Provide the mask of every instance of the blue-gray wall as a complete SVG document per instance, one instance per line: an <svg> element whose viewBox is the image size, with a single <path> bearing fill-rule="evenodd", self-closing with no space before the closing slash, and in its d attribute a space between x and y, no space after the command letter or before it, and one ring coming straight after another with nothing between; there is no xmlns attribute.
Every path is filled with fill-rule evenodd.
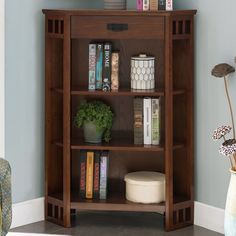
<svg viewBox="0 0 236 236"><path fill-rule="evenodd" d="M44 23L41 8L102 8L102 0L69 0L39 0L35 1L27 0L6 0L6 159L11 162L13 175L13 202L19 202L43 196L44 173L43 168L44 138L44 68L43 64L44 48L43 31ZM204 203L223 208L229 179L228 169L229 165L226 159L218 154L217 149L220 143L213 143L211 137L212 131L220 124L230 124L229 115L223 88L223 82L210 76L211 67L220 62L227 62L233 64L233 59L236 54L236 33L234 26L236 19L236 0L225 1L217 0L175 0L175 7L180 9L195 8L199 10L196 20L196 66L195 99L196 103L195 110L195 155L196 171L195 180L196 200ZM235 78L230 78L230 91L236 105L236 93L232 94L236 87ZM129 8L135 7L135 1L128 0Z"/></svg>

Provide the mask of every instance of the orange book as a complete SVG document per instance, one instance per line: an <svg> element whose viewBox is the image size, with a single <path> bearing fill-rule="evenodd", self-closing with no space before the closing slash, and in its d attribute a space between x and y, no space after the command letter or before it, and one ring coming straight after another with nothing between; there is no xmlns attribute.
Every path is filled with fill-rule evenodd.
<svg viewBox="0 0 236 236"><path fill-rule="evenodd" d="M94 160L94 152L87 152L87 158L86 175L86 198L88 199L92 199L93 197L93 176Z"/></svg>

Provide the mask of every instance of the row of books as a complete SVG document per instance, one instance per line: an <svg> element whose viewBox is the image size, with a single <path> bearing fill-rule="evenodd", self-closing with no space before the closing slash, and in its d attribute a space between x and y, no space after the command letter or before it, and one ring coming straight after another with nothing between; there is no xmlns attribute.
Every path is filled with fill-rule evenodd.
<svg viewBox="0 0 236 236"><path fill-rule="evenodd" d="M83 150L85 151L81 151L80 156L80 188L79 192L80 198L93 199L106 199L107 197L107 190L108 168L108 164L109 152L107 151L99 152L101 151L87 151Z"/></svg>
<svg viewBox="0 0 236 236"><path fill-rule="evenodd" d="M90 91L97 90L109 91L112 90L118 90L119 86L119 53L117 52L112 52L112 44L108 42L104 42L106 43L90 43L89 46L89 75L88 88Z"/></svg>
<svg viewBox="0 0 236 236"><path fill-rule="evenodd" d="M135 97L134 100L133 104L134 112L134 144L155 145L159 145L160 143L160 126L161 116L160 118L161 111L160 102L160 98L154 98L144 97L146 98L139 97Z"/></svg>
<svg viewBox="0 0 236 236"><path fill-rule="evenodd" d="M140 11L147 11L152 10L150 11L165 10L173 10L173 0L136 0L137 2L137 10Z"/></svg>

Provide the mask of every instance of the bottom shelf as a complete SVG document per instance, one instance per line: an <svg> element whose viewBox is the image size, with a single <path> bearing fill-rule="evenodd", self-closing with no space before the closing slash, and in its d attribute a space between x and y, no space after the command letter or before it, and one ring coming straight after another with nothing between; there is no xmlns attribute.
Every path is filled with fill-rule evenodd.
<svg viewBox="0 0 236 236"><path fill-rule="evenodd" d="M154 212L162 214L164 214L165 210L165 202L163 202L156 204L146 204L134 203L127 200L126 200L124 195L120 193L110 193L108 199L104 200L94 199L81 199L79 198L79 194L75 192L76 193L72 193L71 198L71 206L70 204L71 209L82 210L87 210L110 211L119 211L148 212ZM48 199L49 202L56 205L61 206L63 205L62 200L62 194L52 194ZM182 208L187 202L191 202L186 199L187 198L180 197L176 197L174 200L174 209Z"/></svg>
<svg viewBox="0 0 236 236"><path fill-rule="evenodd" d="M148 212L155 212L163 214L165 211L165 202L164 202L157 204L144 204L134 203L129 201L124 198L126 197L118 193L114 193L109 195L108 199L104 200L94 199L88 200L90 199L80 199L78 198L78 194L73 194L72 197L71 208L79 210L89 210L120 211L127 211Z"/></svg>

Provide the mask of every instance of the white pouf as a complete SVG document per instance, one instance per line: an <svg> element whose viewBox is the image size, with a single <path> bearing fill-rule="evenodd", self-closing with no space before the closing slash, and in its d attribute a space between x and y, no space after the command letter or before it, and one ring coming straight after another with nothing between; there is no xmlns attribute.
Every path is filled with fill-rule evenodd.
<svg viewBox="0 0 236 236"><path fill-rule="evenodd" d="M126 199L133 202L140 203L150 204L151 203L159 203L165 201L165 175L161 173L157 172L143 171L139 171L141 172L135 172L126 174L124 179L126 183Z"/></svg>

